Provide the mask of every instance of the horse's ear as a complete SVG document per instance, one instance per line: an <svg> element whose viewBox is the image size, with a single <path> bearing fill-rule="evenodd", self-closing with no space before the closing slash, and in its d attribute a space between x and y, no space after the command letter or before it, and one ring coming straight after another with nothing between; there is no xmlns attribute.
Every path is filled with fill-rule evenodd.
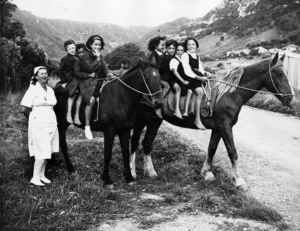
<svg viewBox="0 0 300 231"><path fill-rule="evenodd" d="M285 55L285 54L279 59L283 62L284 61Z"/></svg>
<svg viewBox="0 0 300 231"><path fill-rule="evenodd" d="M277 52L273 59L271 61L271 66L273 66L277 63L279 56L278 52Z"/></svg>

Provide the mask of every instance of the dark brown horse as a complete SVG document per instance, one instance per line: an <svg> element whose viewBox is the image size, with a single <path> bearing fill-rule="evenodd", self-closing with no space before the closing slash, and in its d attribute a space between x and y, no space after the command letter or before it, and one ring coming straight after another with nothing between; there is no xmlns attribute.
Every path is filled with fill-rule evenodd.
<svg viewBox="0 0 300 231"><path fill-rule="evenodd" d="M130 136L130 132L137 120L137 111L142 95L146 95L150 96L152 101L157 107L161 105L162 99L161 92L161 88L159 84L160 76L156 67L149 63L141 61L138 65L129 70L120 78L116 78L105 85L102 90L99 101L99 108L94 108L92 118L94 119L91 125L91 131L104 131L104 168L102 177L105 185L111 189L113 185L109 175L109 169L112 153L113 142L116 135L119 136L124 164L124 168L123 173L127 182L130 183L135 181L131 174L129 163L130 159L129 144ZM67 98L63 92L63 88L57 84L54 88L58 101L55 110L57 116L60 140L60 147L65 159L65 162L69 173L74 172L74 168L70 160L68 153L66 139L66 131L69 125L66 120L66 112ZM83 124L79 127L84 128L84 105L81 105L80 117Z"/></svg>
<svg viewBox="0 0 300 231"><path fill-rule="evenodd" d="M294 93L290 85L283 67L283 56L280 60L277 53L273 59L264 60L244 68L244 72L241 78L238 86L234 92L225 94L215 105L214 112L212 117L201 117L201 121L206 128L212 130L207 156L201 171L201 175L207 180L214 180L214 175L212 172L212 161L220 140L222 138L226 147L230 159L232 164L234 182L236 187L247 188L246 183L239 173L237 163L238 157L233 137L232 128L237 122L239 113L243 105L261 89L264 88L271 92L281 101L284 106L289 106L292 101ZM151 126L151 121L155 120L155 112L143 110L146 114L140 115L139 118L148 118L148 123L143 122L144 127L136 122L132 139L131 171L133 176L136 176L134 162L141 132L146 125L147 127L148 139L153 142L159 126ZM194 121L194 117L192 117L182 120L169 116L163 114L163 118L167 121L178 126L188 128L195 128ZM145 172L152 176L157 176L153 167L150 152L145 153ZM148 142L145 138L143 142L145 151L145 145L151 150L152 143ZM152 127L157 130L151 130Z"/></svg>

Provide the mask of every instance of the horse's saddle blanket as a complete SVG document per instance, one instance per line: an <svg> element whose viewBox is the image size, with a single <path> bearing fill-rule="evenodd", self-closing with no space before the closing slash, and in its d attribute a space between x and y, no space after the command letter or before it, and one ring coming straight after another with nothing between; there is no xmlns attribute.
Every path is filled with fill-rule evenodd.
<svg viewBox="0 0 300 231"><path fill-rule="evenodd" d="M201 115L204 117L212 116L213 114L214 106L216 102L218 92L217 89L217 82L213 81L208 81L208 82L204 88L203 86L203 91L204 93L201 102L200 111L201 109ZM166 95L164 99L163 106L163 113L172 116L175 110L175 94L173 91L169 91ZM188 108L188 113L193 112L195 112L195 106L196 95L193 93L190 100ZM180 110L182 114L184 111L186 96L181 96L180 99Z"/></svg>

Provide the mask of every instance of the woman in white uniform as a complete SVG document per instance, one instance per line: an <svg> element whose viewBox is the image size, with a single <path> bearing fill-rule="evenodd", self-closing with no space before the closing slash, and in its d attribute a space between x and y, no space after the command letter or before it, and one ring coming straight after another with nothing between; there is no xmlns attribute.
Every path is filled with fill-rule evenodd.
<svg viewBox="0 0 300 231"><path fill-rule="evenodd" d="M29 117L28 134L28 143L30 156L34 156L35 160L33 176L30 182L35 185L40 186L51 183L51 181L45 177L45 171L46 159L51 159L51 154L59 151L59 140L58 133L56 116L53 110L53 107L57 102L53 89L47 86L48 76L46 68L42 66L34 67L34 75L31 83L21 102L22 111L27 118Z"/></svg>

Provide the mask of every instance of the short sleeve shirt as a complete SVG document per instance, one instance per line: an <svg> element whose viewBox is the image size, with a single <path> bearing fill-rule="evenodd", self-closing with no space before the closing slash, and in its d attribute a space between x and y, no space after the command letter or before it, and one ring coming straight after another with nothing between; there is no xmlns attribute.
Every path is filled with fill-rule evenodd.
<svg viewBox="0 0 300 231"><path fill-rule="evenodd" d="M176 70L177 70L180 63L179 62L176 58L173 58L170 62L170 69L171 71L175 69ZM177 55L176 57L180 60L180 59Z"/></svg>
<svg viewBox="0 0 300 231"><path fill-rule="evenodd" d="M36 85L31 85L25 94L21 102L21 105L27 107L32 108L32 110L29 117L29 125L36 127L52 126L56 126L57 122L55 114L53 110L53 106L56 105L57 102L53 89L47 86L47 91L45 91L41 85L37 82Z"/></svg>

